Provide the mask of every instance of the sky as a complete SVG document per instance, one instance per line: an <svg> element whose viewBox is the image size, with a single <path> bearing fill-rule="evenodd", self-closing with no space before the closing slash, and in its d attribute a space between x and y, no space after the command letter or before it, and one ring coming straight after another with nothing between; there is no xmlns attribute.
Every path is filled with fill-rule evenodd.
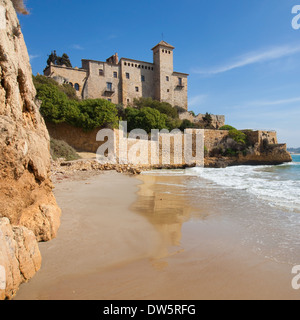
<svg viewBox="0 0 300 320"><path fill-rule="evenodd" d="M153 58L151 48L163 39L175 47L174 54L174 71L190 74L188 87L189 109L197 113L225 114L226 123L240 129L277 130L279 142L287 143L289 147L300 147L300 28L296 30L292 26L293 19L297 22L297 14L291 12L294 5L300 5L300 0L170 0L118 0L110 1L88 0L27 0L27 5L31 15L19 17L29 53L34 74L38 73L42 74L49 54L55 49L59 55L66 53L70 56L73 66L81 67L81 59L90 59L103 61L116 52L122 57L152 62Z"/></svg>

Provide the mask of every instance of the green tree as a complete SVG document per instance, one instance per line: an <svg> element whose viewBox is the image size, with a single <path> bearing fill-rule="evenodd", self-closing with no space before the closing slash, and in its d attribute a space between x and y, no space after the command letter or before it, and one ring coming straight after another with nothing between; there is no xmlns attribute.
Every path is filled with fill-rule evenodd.
<svg viewBox="0 0 300 320"><path fill-rule="evenodd" d="M162 115L159 111L149 107L145 107L141 109L140 110L135 108L130 107L126 109L126 119L128 123L128 130L130 131L134 129L142 129L149 133L151 132L151 129L167 129L166 120L167 120L167 116L163 114Z"/></svg>
<svg viewBox="0 0 300 320"><path fill-rule="evenodd" d="M218 129L221 130L228 130L226 131L234 130L238 130L232 126L228 125L225 125L220 128Z"/></svg>
<svg viewBox="0 0 300 320"><path fill-rule="evenodd" d="M211 114L210 114L207 112L203 118L203 120L205 124L205 128L211 128L212 126L212 122L213 120Z"/></svg>
<svg viewBox="0 0 300 320"><path fill-rule="evenodd" d="M152 108L157 110L161 113L166 115L174 119L177 119L178 117L178 112L176 108L172 107L172 105L166 102L160 102L151 98L140 98L134 100L134 105L139 109L141 109L147 107Z"/></svg>
<svg viewBox="0 0 300 320"><path fill-rule="evenodd" d="M189 120L188 119L184 119L181 124L179 128L182 131L186 130L184 129L194 128L194 124Z"/></svg>
<svg viewBox="0 0 300 320"><path fill-rule="evenodd" d="M90 99L88 100L84 100L79 103L79 108L81 115L78 125L86 129L103 128L103 127L110 128L117 128L119 119L118 118L118 111L115 105L108 101L103 99Z"/></svg>
<svg viewBox="0 0 300 320"><path fill-rule="evenodd" d="M62 56L58 56L56 51L54 50L48 57L47 62L47 66L50 66L51 63L55 65L61 66L64 65L68 67L72 67L72 65L69 56L65 53L64 52Z"/></svg>
<svg viewBox="0 0 300 320"><path fill-rule="evenodd" d="M246 134L245 134L242 132L236 129L232 129L230 130L229 131L229 137L230 137L236 142L239 144L246 145L247 143L247 138Z"/></svg>

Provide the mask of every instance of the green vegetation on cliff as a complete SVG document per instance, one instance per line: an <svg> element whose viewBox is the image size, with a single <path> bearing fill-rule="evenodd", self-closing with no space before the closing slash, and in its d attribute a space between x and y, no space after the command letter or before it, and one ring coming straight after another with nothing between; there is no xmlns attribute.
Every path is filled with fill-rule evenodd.
<svg viewBox="0 0 300 320"><path fill-rule="evenodd" d="M79 101L74 95L73 88L69 85L58 85L56 81L42 76L33 77L37 92L37 99L41 100L41 104L40 111L45 120L56 123L60 123L64 122L77 127L80 127L86 130L90 130L101 127L116 128L118 127L118 111L115 105L106 100L100 99Z"/></svg>

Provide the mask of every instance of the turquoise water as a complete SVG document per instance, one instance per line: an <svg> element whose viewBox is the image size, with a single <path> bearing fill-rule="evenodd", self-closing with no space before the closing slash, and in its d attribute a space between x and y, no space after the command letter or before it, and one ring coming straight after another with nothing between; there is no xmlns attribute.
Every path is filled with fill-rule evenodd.
<svg viewBox="0 0 300 320"><path fill-rule="evenodd" d="M220 186L234 189L243 190L270 205L276 207L286 210L300 213L300 155L293 155L293 162L284 164L277 166L242 166L223 168L218 169L212 168L198 168L192 169L196 175L211 181Z"/></svg>

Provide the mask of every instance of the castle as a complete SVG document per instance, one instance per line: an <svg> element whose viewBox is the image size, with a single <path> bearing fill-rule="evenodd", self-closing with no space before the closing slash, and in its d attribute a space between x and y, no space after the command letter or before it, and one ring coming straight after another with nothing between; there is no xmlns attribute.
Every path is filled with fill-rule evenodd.
<svg viewBox="0 0 300 320"><path fill-rule="evenodd" d="M153 63L125 58L119 59L117 53L109 58L105 62L90 60L82 60L82 68L71 68L50 64L44 71L44 75L53 78L62 83L68 83L74 87L79 98L84 99L95 99L100 98L108 100L115 104L122 104L125 106L132 104L135 98L149 97L162 102L167 102L174 106L178 106L188 110L188 104L187 89L188 83L188 74L173 71L173 53L174 47L162 40L152 49L153 53Z"/></svg>

